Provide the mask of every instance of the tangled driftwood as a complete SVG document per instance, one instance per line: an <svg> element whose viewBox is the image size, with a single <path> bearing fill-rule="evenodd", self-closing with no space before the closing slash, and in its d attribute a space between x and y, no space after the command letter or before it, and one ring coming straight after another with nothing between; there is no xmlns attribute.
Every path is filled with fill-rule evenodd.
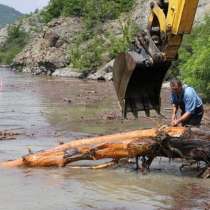
<svg viewBox="0 0 210 210"><path fill-rule="evenodd" d="M15 167L19 166L34 167L63 167L69 164L82 160L96 160L108 158L114 159L113 161L102 165L93 166L93 168L100 168L109 166L116 163L123 158L136 158L136 165L138 169L138 160L140 156L142 161L141 170L149 169L149 168L154 158L158 156L162 156L170 158L181 158L191 164L196 162L197 163L201 161L205 163L205 165L200 172L200 176L209 177L210 147L210 135L208 132L204 132L198 129L194 130L182 127L168 127L160 129L155 129L139 130L130 132L97 137L72 141L48 150L26 155L19 159L0 163L0 167Z"/></svg>
<svg viewBox="0 0 210 210"><path fill-rule="evenodd" d="M18 133L13 131L7 130L3 130L5 131L0 131L0 141L9 140L15 140L17 136L17 135L21 135Z"/></svg>

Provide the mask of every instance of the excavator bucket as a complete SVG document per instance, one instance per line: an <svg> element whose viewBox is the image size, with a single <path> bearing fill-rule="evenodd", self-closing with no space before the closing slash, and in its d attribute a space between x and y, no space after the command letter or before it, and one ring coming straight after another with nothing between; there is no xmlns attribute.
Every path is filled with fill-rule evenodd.
<svg viewBox="0 0 210 210"><path fill-rule="evenodd" d="M151 110L156 110L157 113L160 114L160 93L163 80L166 73L170 66L171 62L161 62L153 63L151 58L145 50L141 49L141 52L130 51L130 52L120 54L116 57L113 70L113 76L114 84L124 118L126 118L128 112L132 112L135 117L138 118L138 111L145 111L146 115L149 116Z"/></svg>

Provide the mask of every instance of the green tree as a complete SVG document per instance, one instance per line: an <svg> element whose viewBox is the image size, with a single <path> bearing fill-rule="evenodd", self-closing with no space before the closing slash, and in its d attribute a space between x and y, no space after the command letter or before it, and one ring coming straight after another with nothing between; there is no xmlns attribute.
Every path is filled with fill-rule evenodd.
<svg viewBox="0 0 210 210"><path fill-rule="evenodd" d="M47 8L45 9L47 10L42 11L42 13L41 14L45 22L48 22L54 18L56 18L60 16L61 16L62 13L64 8L64 0L50 0L50 2Z"/></svg>
<svg viewBox="0 0 210 210"><path fill-rule="evenodd" d="M195 28L191 36L185 39L184 45L183 46L180 52L180 62L179 66L181 77L186 83L195 87L202 95L205 100L210 101L210 26L209 28L210 22L210 16L206 17L203 23L196 27Z"/></svg>
<svg viewBox="0 0 210 210"><path fill-rule="evenodd" d="M45 11L42 12L42 16L43 16L45 21L48 22L52 19L63 15L64 16L84 16L87 24L90 27L95 26L93 25L97 22L102 22L108 19L113 19L119 16L120 13L128 11L132 8L136 0L84 0L50 0L50 2L48 6Z"/></svg>

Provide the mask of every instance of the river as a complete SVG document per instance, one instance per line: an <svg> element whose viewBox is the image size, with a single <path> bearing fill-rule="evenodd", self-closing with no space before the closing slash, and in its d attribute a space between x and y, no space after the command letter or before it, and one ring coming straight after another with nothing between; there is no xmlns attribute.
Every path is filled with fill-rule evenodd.
<svg viewBox="0 0 210 210"><path fill-rule="evenodd" d="M63 168L37 169L26 168L10 169L0 169L0 210L79 210L84 209L103 210L172 209L210 209L210 181L194 178L189 170L182 173L178 170L181 163L176 161L170 162L166 159L157 159L152 166L150 174L143 175L134 171L132 167L124 167L113 169L96 170ZM61 141L65 142L82 137L99 135L155 126L164 122L153 113L152 119L142 116L139 120L135 120L130 116L128 120L122 121L115 93L111 82L84 81L71 79L44 77L34 77L28 74L17 73L4 69L0 69L0 130L13 130L20 133L16 140L0 141L0 160L14 159L28 153L29 147L33 152L55 146ZM161 93L165 107L169 106L167 99L167 93ZM168 109L163 110L163 114L168 117Z"/></svg>

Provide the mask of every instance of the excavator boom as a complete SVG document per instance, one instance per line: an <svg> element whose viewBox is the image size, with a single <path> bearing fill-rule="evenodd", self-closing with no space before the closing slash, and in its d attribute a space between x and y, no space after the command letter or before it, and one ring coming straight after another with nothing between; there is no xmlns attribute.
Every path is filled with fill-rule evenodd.
<svg viewBox="0 0 210 210"><path fill-rule="evenodd" d="M139 111L145 111L146 115L149 116L151 110L156 110L157 113L160 113L160 108L161 104L160 95L161 86L166 73L170 67L172 61L177 59L178 55L178 50L181 44L182 40L184 34L189 34L191 31L195 15L199 0L158 0L150 3L151 11L148 20L147 30L138 33L131 50L127 52L121 53L116 57L113 70L113 76L114 84L122 111L124 117L126 118L128 112L132 112L136 118Z"/></svg>

